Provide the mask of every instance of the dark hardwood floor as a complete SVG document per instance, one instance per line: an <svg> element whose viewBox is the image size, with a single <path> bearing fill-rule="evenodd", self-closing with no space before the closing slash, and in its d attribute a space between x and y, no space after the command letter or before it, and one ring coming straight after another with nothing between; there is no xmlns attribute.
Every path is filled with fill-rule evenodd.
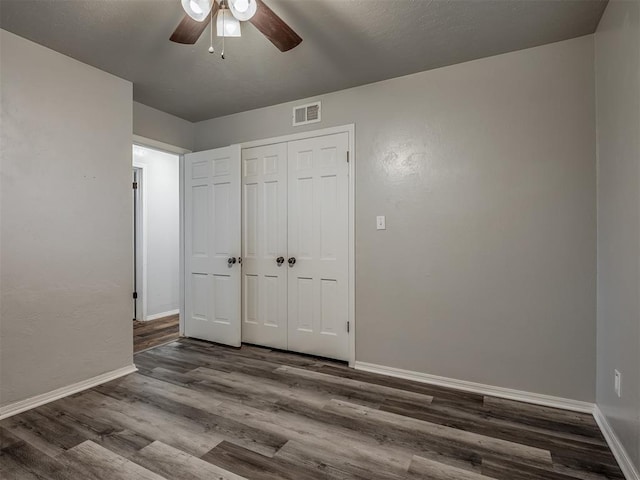
<svg viewBox="0 0 640 480"><path fill-rule="evenodd" d="M138 352L179 339L179 315L176 314L154 320L146 321L133 320L134 344L134 352Z"/></svg>
<svg viewBox="0 0 640 480"><path fill-rule="evenodd" d="M2 479L156 479L245 479L273 480L341 479L526 480L624 479L592 416L546 408L356 371L340 363L249 346L234 349L192 340L183 339L134 356L139 372L1 421L0 426Z"/></svg>

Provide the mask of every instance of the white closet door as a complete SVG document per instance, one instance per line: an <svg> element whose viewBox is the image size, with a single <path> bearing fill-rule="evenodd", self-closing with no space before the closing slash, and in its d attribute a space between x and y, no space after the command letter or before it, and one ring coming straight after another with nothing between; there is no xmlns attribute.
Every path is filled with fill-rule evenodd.
<svg viewBox="0 0 640 480"><path fill-rule="evenodd" d="M288 249L291 263L295 257L295 263L288 265L288 350L347 360L349 355L347 325L348 317L348 171L347 153L348 149L348 133L342 133L297 141L288 143Z"/></svg>
<svg viewBox="0 0 640 480"><path fill-rule="evenodd" d="M244 149L242 153L243 225L242 304L242 341L282 349L287 349L287 162L287 143Z"/></svg>
<svg viewBox="0 0 640 480"><path fill-rule="evenodd" d="M240 253L240 146L233 146L185 155L185 305L186 311L185 336L212 341L233 346L241 346L240 298L240 266L237 260Z"/></svg>

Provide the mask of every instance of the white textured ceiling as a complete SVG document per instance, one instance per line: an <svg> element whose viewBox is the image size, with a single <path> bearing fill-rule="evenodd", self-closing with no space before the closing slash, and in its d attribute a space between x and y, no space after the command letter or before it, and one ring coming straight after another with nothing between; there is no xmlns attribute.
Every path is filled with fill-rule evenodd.
<svg viewBox="0 0 640 480"><path fill-rule="evenodd" d="M197 121L373 82L425 70L593 33L606 5L606 0L263 0L304 39L302 44L289 52L281 53L249 23L243 23L242 38L226 40L226 60L208 54L209 29L194 46L176 44L167 40L183 15L179 0L0 0L0 27L133 82L135 100L191 121Z"/></svg>

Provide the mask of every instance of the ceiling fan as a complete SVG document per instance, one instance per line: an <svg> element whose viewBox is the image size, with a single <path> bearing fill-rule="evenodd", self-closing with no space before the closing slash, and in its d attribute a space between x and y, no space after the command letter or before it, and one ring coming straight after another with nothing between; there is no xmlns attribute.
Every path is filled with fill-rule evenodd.
<svg viewBox="0 0 640 480"><path fill-rule="evenodd" d="M214 17L218 16L218 25L225 20L240 21L249 21L281 51L285 52L294 48L302 42L302 38L261 0L181 0L186 13L169 39L175 43L188 44L195 44L208 25L213 22ZM225 33L217 36L240 36L225 29Z"/></svg>

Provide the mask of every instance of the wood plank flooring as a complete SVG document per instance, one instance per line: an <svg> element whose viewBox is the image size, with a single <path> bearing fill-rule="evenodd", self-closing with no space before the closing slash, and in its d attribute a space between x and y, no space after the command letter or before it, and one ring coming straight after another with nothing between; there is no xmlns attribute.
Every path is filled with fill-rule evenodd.
<svg viewBox="0 0 640 480"><path fill-rule="evenodd" d="M187 480L210 479L301 480L314 479L549 480L624 479L592 416L447 389L353 370L338 362L248 346L236 349L193 340L183 339L134 356L140 372L0 421L0 477L4 479Z"/></svg>
<svg viewBox="0 0 640 480"><path fill-rule="evenodd" d="M179 315L176 314L154 320L146 321L133 320L134 344L134 352L138 352L179 339Z"/></svg>

